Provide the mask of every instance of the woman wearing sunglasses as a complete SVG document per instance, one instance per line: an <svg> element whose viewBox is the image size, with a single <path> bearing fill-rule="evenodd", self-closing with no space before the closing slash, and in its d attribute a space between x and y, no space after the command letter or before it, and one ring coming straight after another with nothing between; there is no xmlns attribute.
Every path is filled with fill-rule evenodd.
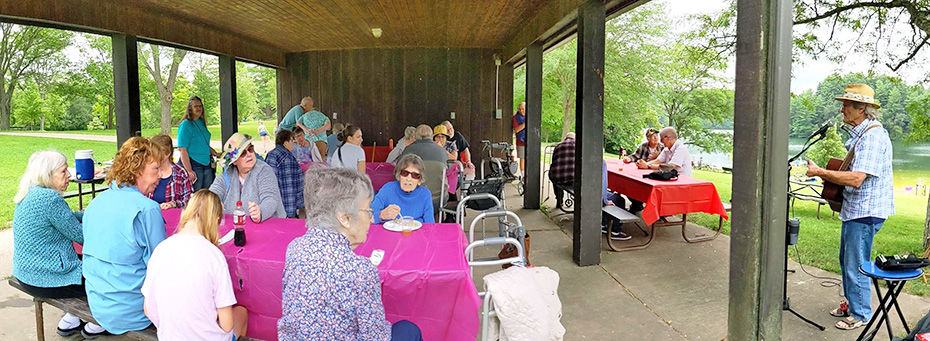
<svg viewBox="0 0 930 341"><path fill-rule="evenodd" d="M418 155L408 154L401 157L397 162L394 172L395 181L385 184L378 192L371 203L371 208L375 213L374 222L379 223L397 218L399 216L409 216L423 223L434 223L432 196L430 190L422 186L423 180L423 171L426 165Z"/></svg>
<svg viewBox="0 0 930 341"><path fill-rule="evenodd" d="M236 203L241 201L244 209L253 222L261 222L271 217L285 218L286 214L274 170L265 162L257 159L251 139L240 133L235 133L225 142L222 157L223 171L214 181L209 190L217 194L222 201L225 214L232 214L236 208Z"/></svg>

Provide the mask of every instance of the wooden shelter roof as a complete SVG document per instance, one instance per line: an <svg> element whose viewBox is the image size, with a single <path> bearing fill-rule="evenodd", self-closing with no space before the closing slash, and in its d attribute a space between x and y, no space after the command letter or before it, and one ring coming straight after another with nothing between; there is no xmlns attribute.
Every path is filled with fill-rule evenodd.
<svg viewBox="0 0 930 341"><path fill-rule="evenodd" d="M149 41L231 56L272 66L284 66L284 53L365 48L483 48L499 50L505 62L520 58L524 47L534 41L571 34L575 13L582 0L253 0L58 0L54 1L22 0L18 1L0 1L0 20L12 21L102 33L121 33L138 36L142 41ZM649 0L605 0L608 16ZM382 37L374 38L372 28L382 28Z"/></svg>

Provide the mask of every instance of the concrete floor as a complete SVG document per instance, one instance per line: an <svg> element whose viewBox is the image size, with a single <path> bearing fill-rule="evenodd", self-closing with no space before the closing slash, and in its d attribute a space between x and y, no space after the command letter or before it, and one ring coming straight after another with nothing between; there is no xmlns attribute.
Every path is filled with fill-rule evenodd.
<svg viewBox="0 0 930 341"><path fill-rule="evenodd" d="M619 253L609 252L604 242L600 266L578 267L571 260L571 215L549 217L540 211L519 209L523 199L516 196L513 187L508 187L506 205L521 217L532 237L530 258L534 266L547 266L560 274L559 296L563 306L562 323L566 329L565 340L723 340L727 333L729 236L722 235L713 241L687 245L676 228L657 228L655 239L649 249ZM841 331L832 326L838 319L827 315L840 299L840 287L824 287L821 280L799 271L788 276L788 291L793 307L801 314L828 328L822 332L808 325L789 313L783 314L783 340L854 340L861 330ZM0 340L34 340L36 336L32 301L26 295L8 286L5 280L0 285ZM930 299L902 294L899 301L909 323L913 324L930 309ZM11 275L12 243L12 229L0 232L0 279ZM45 307L45 332L48 340L63 340L55 332L55 326L62 313L55 308ZM488 268L475 270L475 283L480 289L483 275L497 270ZM836 274L805 266L812 275L836 278ZM690 234L707 233L704 227L689 225L688 230ZM636 239L644 236L634 226L625 227ZM479 257L497 253L498 250L479 250ZM897 334L902 336L903 330L894 320L892 324ZM467 227L476 212L469 212L465 222ZM798 264L790 261L789 268L799 270ZM876 339L885 339L883 330ZM81 340L78 335L68 340ZM553 198L546 204L553 207ZM125 340L117 337L106 340Z"/></svg>

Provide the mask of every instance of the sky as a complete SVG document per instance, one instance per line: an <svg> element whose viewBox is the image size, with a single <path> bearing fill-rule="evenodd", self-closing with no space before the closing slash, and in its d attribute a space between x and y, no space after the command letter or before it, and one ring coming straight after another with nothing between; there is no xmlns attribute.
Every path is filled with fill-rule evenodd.
<svg viewBox="0 0 930 341"><path fill-rule="evenodd" d="M841 65L823 58L815 60L809 56L802 54L797 62L792 65L792 74L791 89L792 93L799 93L809 89L816 89L817 84L833 73L866 72L870 69L868 59L854 54L849 56ZM723 10L727 5L727 1L723 0L658 0L666 2L670 15L674 17L682 17L695 14L706 14ZM882 66L876 68L879 73L900 77L908 84L915 84L923 79L926 72L916 62L895 73L886 67ZM837 41L855 40L856 36L847 35L834 35ZM735 58L733 58L727 71L729 77L734 77L735 69Z"/></svg>

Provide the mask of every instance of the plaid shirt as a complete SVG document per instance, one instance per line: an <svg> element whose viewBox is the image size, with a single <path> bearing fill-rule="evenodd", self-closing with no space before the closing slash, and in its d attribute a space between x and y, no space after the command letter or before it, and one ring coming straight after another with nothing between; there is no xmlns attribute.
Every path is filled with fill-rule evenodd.
<svg viewBox="0 0 930 341"><path fill-rule="evenodd" d="M565 185L573 183L574 176L575 156L575 139L566 139L566 140L558 144L554 150L551 164L549 172L549 178L554 184Z"/></svg>
<svg viewBox="0 0 930 341"><path fill-rule="evenodd" d="M192 183L185 169L179 163L172 163L172 180L169 181L165 189L165 202L174 202L179 209L185 207L189 200L192 193ZM154 197L154 192L147 195L150 199Z"/></svg>
<svg viewBox="0 0 930 341"><path fill-rule="evenodd" d="M653 160L655 158L650 158L651 155L655 154L656 158L661 150L656 150L663 147L661 144L657 144L656 148L649 147L649 142L647 141L642 144L630 157L633 162L638 160L649 161Z"/></svg>
<svg viewBox="0 0 930 341"><path fill-rule="evenodd" d="M297 210L304 207L303 198L303 173L296 159L291 152L281 145L278 145L266 155L266 163L272 167L276 176L286 214L289 217L297 217Z"/></svg>
<svg viewBox="0 0 930 341"><path fill-rule="evenodd" d="M855 147L853 159L849 167L850 171L865 173L867 176L859 187L845 186L843 204L839 217L842 222L868 217L875 217L885 219L889 216L894 214L893 189L892 146L887 132L877 120L866 120L853 128L845 145L848 151L858 140L862 139ZM866 131L867 127L878 124L878 127Z"/></svg>

